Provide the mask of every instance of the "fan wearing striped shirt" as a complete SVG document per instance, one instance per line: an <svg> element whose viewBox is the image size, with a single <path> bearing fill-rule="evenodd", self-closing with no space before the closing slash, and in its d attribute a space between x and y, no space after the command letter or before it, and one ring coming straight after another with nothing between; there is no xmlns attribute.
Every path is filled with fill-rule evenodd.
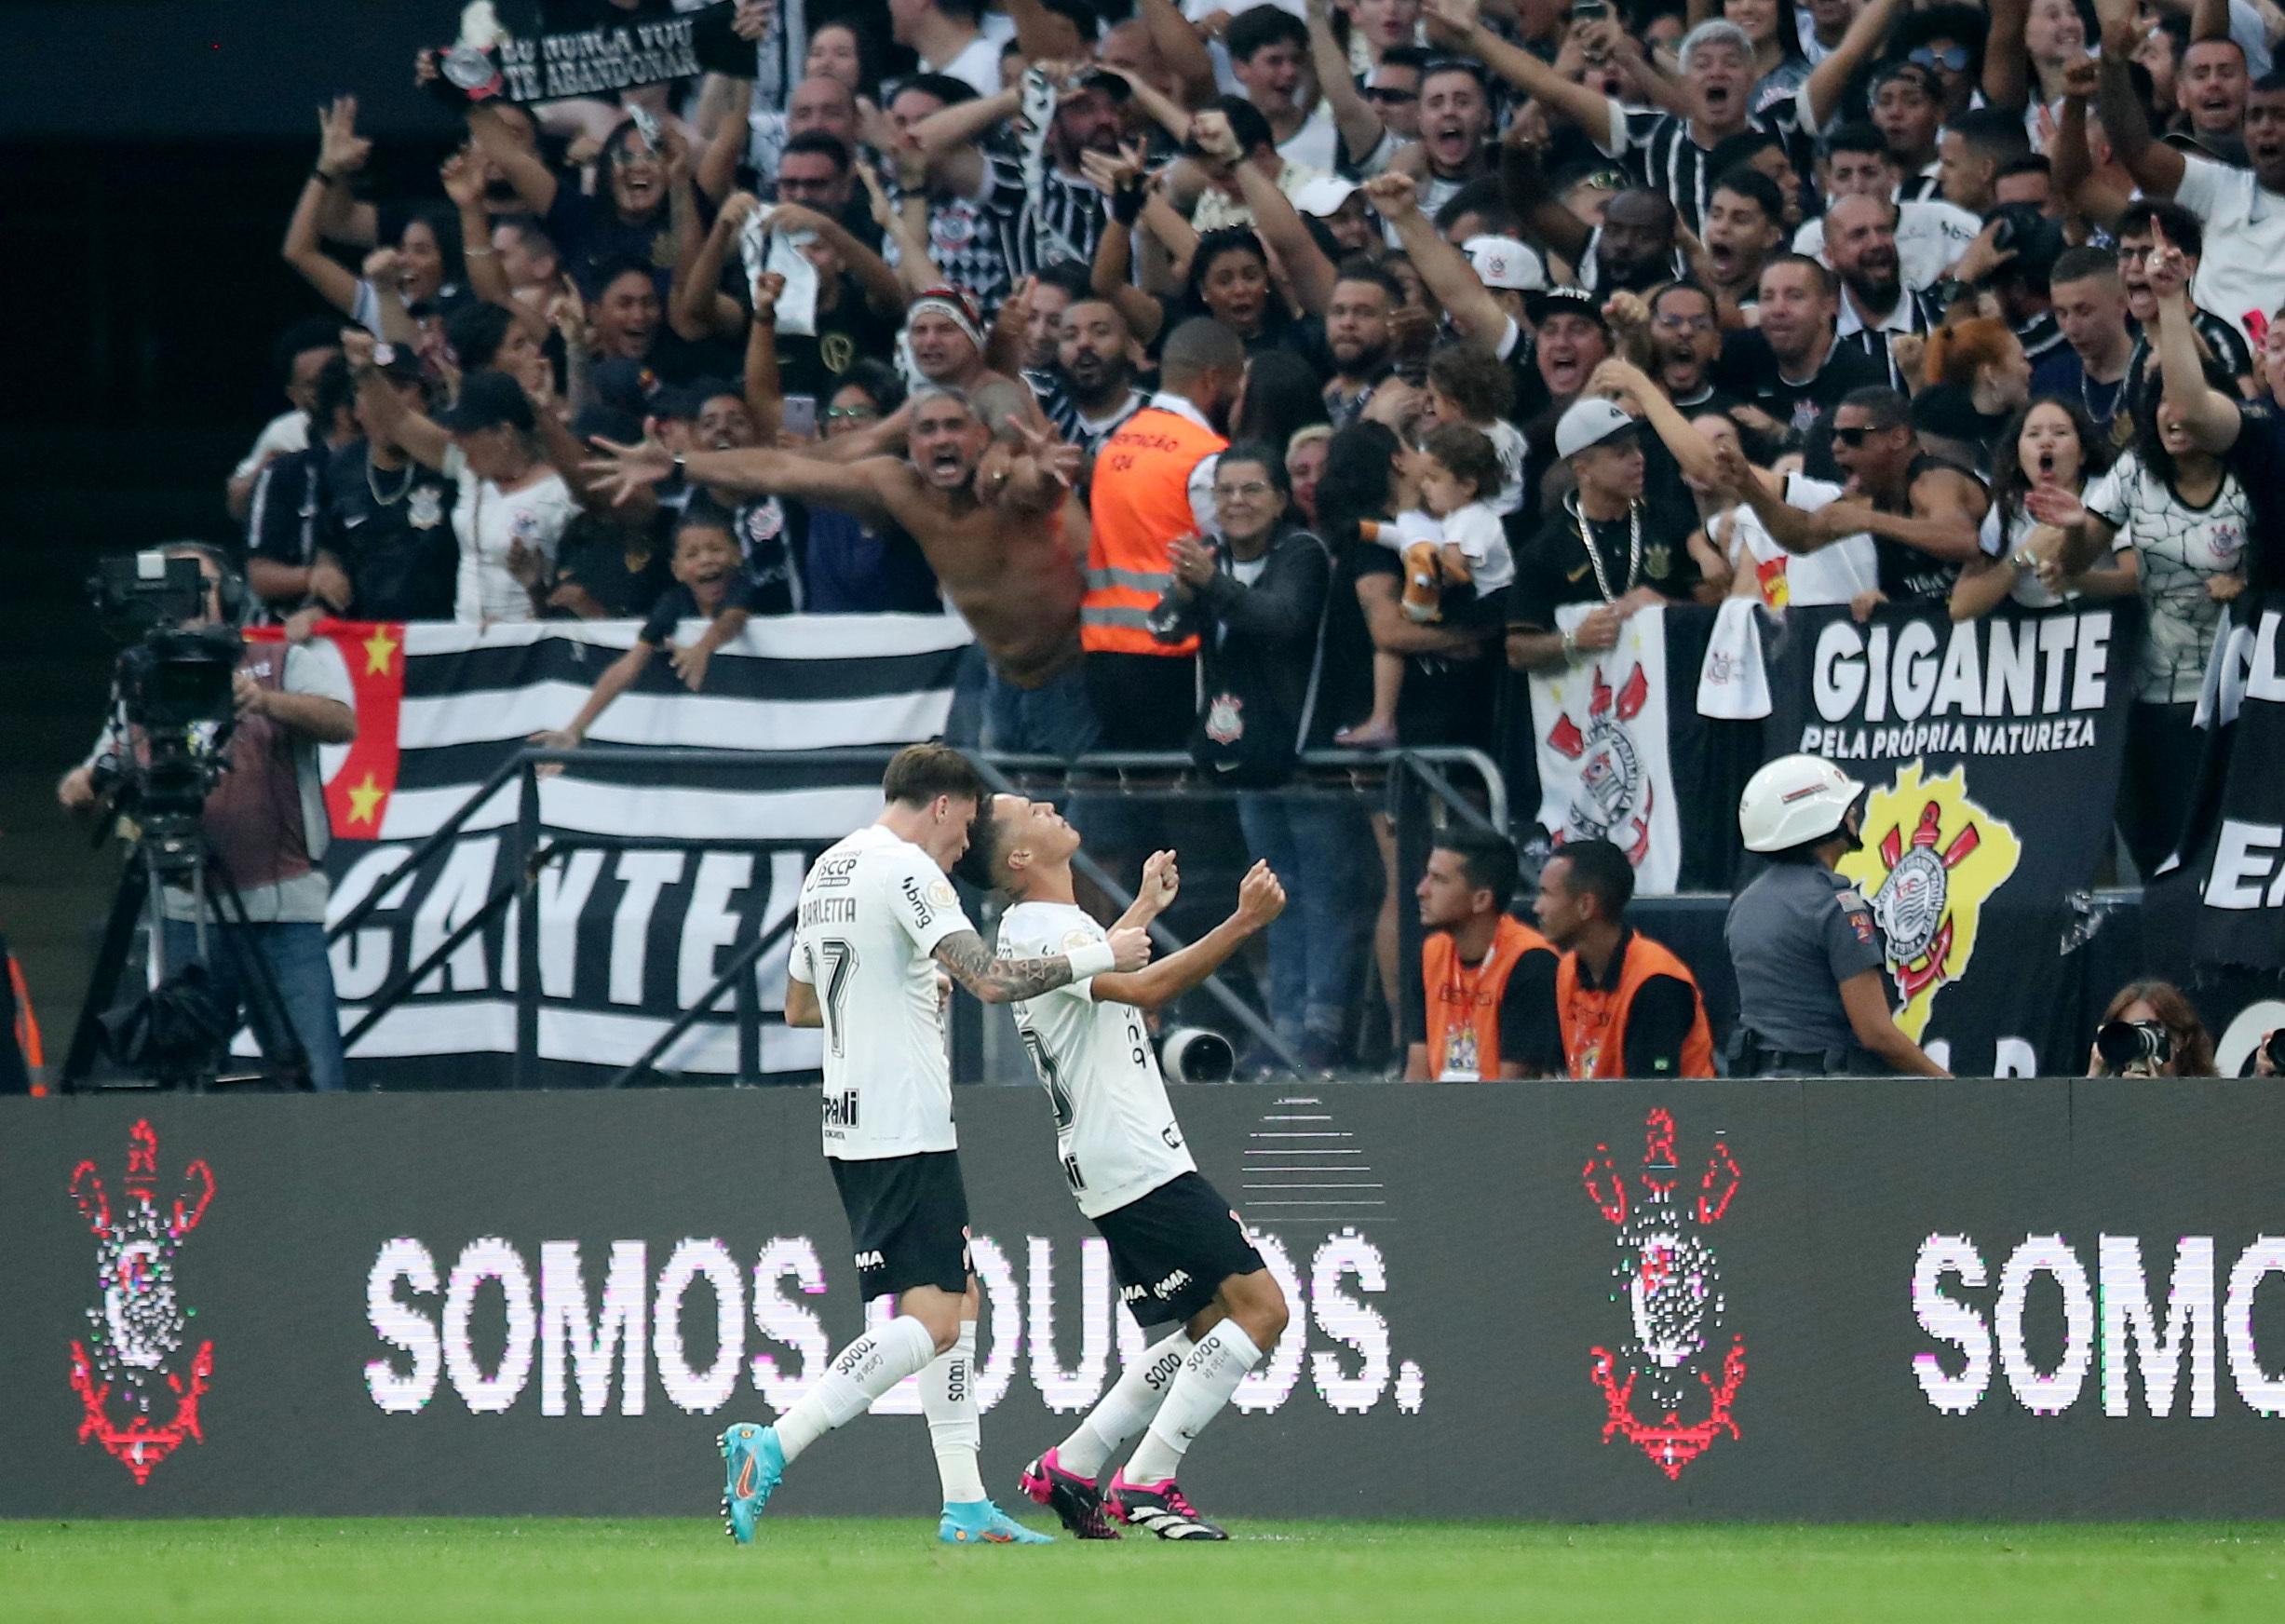
<svg viewBox="0 0 2285 1624"><path fill-rule="evenodd" d="M1836 111L1842 91L1873 50L1903 0L1873 0L1851 25L1841 44L1813 71L1796 97L1780 98L1757 114L1751 108L1757 64L1752 42L1737 25L1718 19L1700 23L1683 39L1678 53L1683 82L1679 88L1681 111L1629 107L1588 86L1575 83L1528 52L1508 46L1479 24L1469 31L1470 46L1497 72L1558 115L1580 127L1605 155L1627 162L1646 184L1669 196L1690 232L1698 231L1714 180L1713 153L1722 142L1752 127L1773 131L1785 141L1797 168L1805 168L1812 133ZM1589 32L1589 54L1639 50L1607 16L1574 23ZM1471 0L1437 0L1436 15L1470 8Z"/></svg>

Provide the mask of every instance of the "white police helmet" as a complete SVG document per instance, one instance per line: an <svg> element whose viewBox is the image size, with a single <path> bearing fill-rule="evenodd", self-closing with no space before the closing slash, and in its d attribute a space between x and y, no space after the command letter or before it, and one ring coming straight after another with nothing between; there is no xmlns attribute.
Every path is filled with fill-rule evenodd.
<svg viewBox="0 0 2285 1624"><path fill-rule="evenodd" d="M1847 777L1830 760L1812 754L1792 754L1767 763L1751 778L1741 796L1737 817L1745 848L1755 853L1776 853L1822 839L1842 829L1846 813L1864 791L1863 784Z"/></svg>

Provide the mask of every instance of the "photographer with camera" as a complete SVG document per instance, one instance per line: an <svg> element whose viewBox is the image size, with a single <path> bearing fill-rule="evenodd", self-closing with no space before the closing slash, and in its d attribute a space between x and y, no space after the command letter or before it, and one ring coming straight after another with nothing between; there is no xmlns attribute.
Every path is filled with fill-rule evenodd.
<svg viewBox="0 0 2285 1624"><path fill-rule="evenodd" d="M2188 999L2171 983L2160 981L2129 982L2113 996L2096 1033L2087 1076L2175 1077L2212 1077L2218 1076L2212 1041Z"/></svg>
<svg viewBox="0 0 2285 1624"><path fill-rule="evenodd" d="M162 560L196 560L204 592L158 610L159 624L122 658L115 709L88 762L66 774L57 787L60 804L75 814L94 814L104 803L135 820L143 860L161 887L159 957L169 979L204 993L219 1047L245 1009L265 1056L288 1072L296 1047L306 1060L309 1087L337 1090L346 1086L335 997L324 937L328 880L318 863L329 833L316 746L351 741L357 731L351 683L331 643L241 644L234 629L245 607L246 589L217 550L198 543L172 543L132 561L143 580L161 586ZM281 1008L290 1032L277 1031L274 1012ZM211 1063L182 1067L187 1075L211 1071ZM226 691L219 677L235 651Z"/></svg>

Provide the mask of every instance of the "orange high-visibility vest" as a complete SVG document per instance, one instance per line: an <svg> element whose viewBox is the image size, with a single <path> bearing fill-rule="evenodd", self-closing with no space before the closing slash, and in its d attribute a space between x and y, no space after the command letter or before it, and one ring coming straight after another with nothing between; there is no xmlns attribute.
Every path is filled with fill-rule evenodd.
<svg viewBox="0 0 2285 1624"><path fill-rule="evenodd" d="M1702 995L1686 965L1664 946L1634 931L1624 942L1620 968L1613 986L1591 990L1581 986L1576 952L1563 954L1557 968L1556 1001L1568 1075L1575 1078L1619 1078L1625 1076L1625 1035L1633 995L1645 981L1656 975L1670 976L1691 987L1696 1000L1695 1017L1682 1048L1680 1076L1709 1078L1714 1075L1712 1044Z"/></svg>
<svg viewBox="0 0 2285 1624"><path fill-rule="evenodd" d="M1189 480L1199 462L1226 449L1227 440L1179 413L1149 406L1124 424L1098 452L1092 473L1090 501L1092 530L1081 611L1081 641L1086 651L1188 657L1198 650L1196 635L1172 644L1156 641L1145 620L1171 581L1166 552L1169 542L1197 530L1189 494Z"/></svg>
<svg viewBox="0 0 2285 1624"><path fill-rule="evenodd" d="M1482 961L1471 967L1459 959L1452 935L1440 931L1427 936L1422 944L1427 1070L1432 1081L1494 1080L1501 1076L1500 1010L1511 972L1528 952L1554 950L1541 933L1505 914L1497 922L1494 943Z"/></svg>

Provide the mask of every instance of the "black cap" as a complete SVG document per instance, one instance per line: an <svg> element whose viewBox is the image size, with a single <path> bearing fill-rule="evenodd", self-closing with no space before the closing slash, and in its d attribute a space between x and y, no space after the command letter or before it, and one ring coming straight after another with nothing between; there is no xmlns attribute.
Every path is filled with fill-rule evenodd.
<svg viewBox="0 0 2285 1624"><path fill-rule="evenodd" d="M1602 312L1602 302L1597 295L1583 288L1568 285L1562 285L1537 291L1526 291L1523 296L1526 313L1535 326L1552 315L1566 312L1584 316L1608 330L1608 323Z"/></svg>
<svg viewBox="0 0 2285 1624"><path fill-rule="evenodd" d="M1092 71L1080 74L1075 82L1077 88L1084 89L1099 89L1107 93L1114 101L1123 103L1130 99L1132 91L1129 82L1123 74L1099 71Z"/></svg>
<svg viewBox="0 0 2285 1624"><path fill-rule="evenodd" d="M656 376L642 362L621 358L606 360L592 367L588 374L591 396L621 410L640 415L646 413L648 398L658 383Z"/></svg>
<svg viewBox="0 0 2285 1624"><path fill-rule="evenodd" d="M661 386L649 396L647 409L649 414L664 420L688 422L696 420L705 399L695 388L678 386Z"/></svg>
<svg viewBox="0 0 2285 1624"><path fill-rule="evenodd" d="M533 409L520 384L512 376L486 368L465 375L458 401L437 416L437 424L451 433L466 433L506 425L528 433L536 426Z"/></svg>

